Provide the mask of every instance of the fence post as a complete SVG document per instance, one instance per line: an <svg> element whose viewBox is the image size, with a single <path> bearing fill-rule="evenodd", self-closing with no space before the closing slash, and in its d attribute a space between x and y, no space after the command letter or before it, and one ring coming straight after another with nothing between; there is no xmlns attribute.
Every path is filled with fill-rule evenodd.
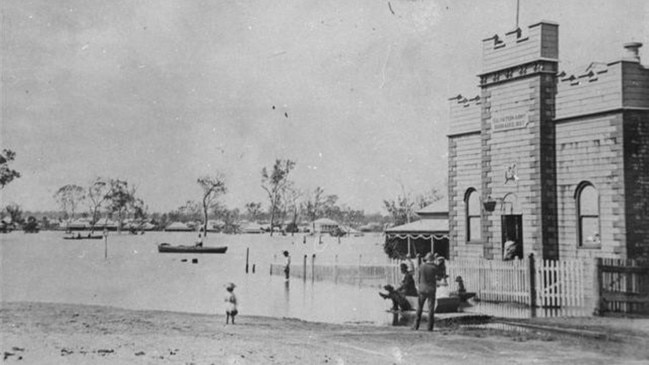
<svg viewBox="0 0 649 365"><path fill-rule="evenodd" d="M313 254L312 257L312 273L311 271L312 277L312 283L315 279L315 264L316 254Z"/></svg>
<svg viewBox="0 0 649 365"><path fill-rule="evenodd" d="M536 290L536 279L535 274L536 276L535 262L534 255L532 252L529 256L528 264L529 268L530 290L530 300L531 316L536 318L536 304L537 306L536 299L537 295Z"/></svg>
<svg viewBox="0 0 649 365"><path fill-rule="evenodd" d="M361 268L362 254L359 254L358 267L358 285L361 286L362 277Z"/></svg>
<svg viewBox="0 0 649 365"><path fill-rule="evenodd" d="M594 302L595 300L595 307L594 314L599 315L604 312L603 303L603 277L602 266L603 264L601 256L600 258L596 258L595 263L596 284L597 286L594 291L595 297Z"/></svg>

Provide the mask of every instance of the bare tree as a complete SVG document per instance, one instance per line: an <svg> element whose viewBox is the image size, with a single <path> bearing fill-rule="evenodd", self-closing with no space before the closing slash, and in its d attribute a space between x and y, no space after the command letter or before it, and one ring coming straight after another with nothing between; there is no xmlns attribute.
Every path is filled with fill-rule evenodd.
<svg viewBox="0 0 649 365"><path fill-rule="evenodd" d="M225 178L220 172L213 176L205 176L197 178L197 182L200 186L203 192L202 201L202 208L204 217L203 230L204 238L207 234L208 212L215 204L220 196L226 193Z"/></svg>
<svg viewBox="0 0 649 365"><path fill-rule="evenodd" d="M54 196L54 197L60 205L63 212L67 216L70 221L74 219L74 215L78 206L86 197L84 188L80 186L73 184L67 184L58 189Z"/></svg>
<svg viewBox="0 0 649 365"><path fill-rule="evenodd" d="M299 201L302 196L302 192L293 185L292 181L287 184L284 200L285 213L290 216L290 227L287 227L287 231L290 231L293 235L297 230L297 221L299 216L300 208L300 201Z"/></svg>
<svg viewBox="0 0 649 365"><path fill-rule="evenodd" d="M280 212L284 194L289 183L288 175L295 165L295 161L288 160L276 159L276 160L271 172L265 166L262 170L262 187L267 193L269 201L270 222L271 236L272 236L275 223L275 219Z"/></svg>

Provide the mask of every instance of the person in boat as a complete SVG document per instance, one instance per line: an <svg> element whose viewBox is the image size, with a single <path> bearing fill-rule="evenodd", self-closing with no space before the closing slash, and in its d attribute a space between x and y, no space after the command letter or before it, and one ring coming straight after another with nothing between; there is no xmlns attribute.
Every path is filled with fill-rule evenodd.
<svg viewBox="0 0 649 365"><path fill-rule="evenodd" d="M424 304L428 303L429 318L427 327L428 331L433 331L434 325L434 314L436 298L437 284L438 278L441 278L446 274L441 271L439 265L438 267L439 260L435 260L433 254L429 252L424 258L424 262L419 268L417 272L418 305L415 323L412 329L414 330L418 330L420 325Z"/></svg>
<svg viewBox="0 0 649 365"><path fill-rule="evenodd" d="M229 324L230 318L234 326L235 322L235 317L238 313L237 304L238 306L237 297L233 292L236 287L234 283L229 283L226 287L227 292L225 296L224 300L226 304L225 308L226 312L226 324Z"/></svg>
<svg viewBox="0 0 649 365"><path fill-rule="evenodd" d="M289 280L290 274L290 268L291 260L289 252L285 250L283 253L284 256L286 261L285 260L285 265L284 269L285 277L286 280Z"/></svg>
<svg viewBox="0 0 649 365"><path fill-rule="evenodd" d="M387 292L387 294L379 292L379 295L385 299L391 299L393 303L392 310L398 311L399 310L405 311L413 309L405 296L417 296L417 292L413 276L409 269L408 265L405 263L400 263L400 269L403 276L400 286L396 289L389 285L384 286L384 288Z"/></svg>
<svg viewBox="0 0 649 365"><path fill-rule="evenodd" d="M457 276L455 280L455 281L457 284L457 290L456 292L458 296L462 297L466 295L466 289L464 285L463 279L461 276Z"/></svg>

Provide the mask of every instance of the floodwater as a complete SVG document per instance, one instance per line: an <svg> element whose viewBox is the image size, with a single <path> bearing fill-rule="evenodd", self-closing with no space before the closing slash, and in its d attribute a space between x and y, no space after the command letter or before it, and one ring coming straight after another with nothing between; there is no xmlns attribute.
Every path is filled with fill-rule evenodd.
<svg viewBox="0 0 649 365"><path fill-rule="evenodd" d="M304 236L234 235L208 234L204 246L228 245L227 254L177 254L157 252L157 243L193 244L197 233L179 232L148 232L143 235L110 232L107 240L63 240L63 232L50 232L36 234L12 233L0 235L0 300L68 303L111 306L139 310L161 310L198 313L224 313L225 284L235 282L240 314L292 318L316 322L391 325L393 318L386 310L392 305L378 296L380 286L370 287L329 282L322 282L292 278L286 282L282 276L270 276L270 263L283 263L282 250L291 252L293 269L297 271L305 262L351 264L387 264L388 260L383 252L383 237L379 234L343 238ZM508 318L524 318L532 316L528 307L485 303L474 303L461 309L466 311ZM549 313L537 311L536 316L556 316L564 313Z"/></svg>
<svg viewBox="0 0 649 365"><path fill-rule="evenodd" d="M380 235L373 235L338 239L327 236L320 238L302 235L290 236L208 234L204 246L228 245L227 254L178 254L157 252L157 243L190 244L196 239L196 233L178 232L148 232L143 235L110 232L106 244L104 240L63 240L63 232L43 232L36 234L12 233L0 235L0 300L74 303L113 306L131 309L163 310L198 313L223 313L224 286L229 282L235 282L240 314L295 318L317 322L387 324L392 320L386 310L388 304L377 295L378 288L369 288L325 282L313 282L295 278L285 281L283 277L270 275L270 263L280 259L282 250L290 251L295 265L300 265L305 254L309 257L309 265L315 254L318 263L332 262L345 263L387 263ZM248 257L248 271L246 274L246 257Z"/></svg>

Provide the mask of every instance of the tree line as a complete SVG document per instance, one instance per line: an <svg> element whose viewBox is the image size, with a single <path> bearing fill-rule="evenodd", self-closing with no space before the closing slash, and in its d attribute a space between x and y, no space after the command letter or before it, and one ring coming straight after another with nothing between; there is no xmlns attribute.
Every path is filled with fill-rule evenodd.
<svg viewBox="0 0 649 365"><path fill-rule="evenodd" d="M366 214L364 210L353 209L338 202L339 198L336 194L328 194L319 186L312 190L298 188L292 178L291 172L295 169L296 162L290 159L276 159L271 166L262 168L260 172L260 186L266 194L266 210L261 202L252 201L245 204L243 208L227 208L220 199L227 193L226 176L220 172L199 177L196 181L202 192L199 199L186 201L183 205L171 211L150 213L146 204L137 194L137 187L122 179L98 177L85 186L70 183L60 187L53 196L61 210L58 218L69 222L79 216L89 219L92 229L103 218L115 220L119 230L125 220L142 223L149 222L161 228L172 222L202 222L202 232L207 232L209 219L221 220L225 232L237 232L239 221L264 222L268 224L272 236L274 229L295 233L302 222L312 222L320 218L328 218L351 227L374 223L377 230L381 230L386 224L398 225L418 219L414 211L442 198L442 194L436 189L414 196L406 193L404 188L394 199L383 199L383 206L389 215ZM15 152L4 149L0 157L0 179L1 187L20 177L20 173L7 166L15 157ZM8 204L2 212L16 222L22 222L22 210L15 204Z"/></svg>

